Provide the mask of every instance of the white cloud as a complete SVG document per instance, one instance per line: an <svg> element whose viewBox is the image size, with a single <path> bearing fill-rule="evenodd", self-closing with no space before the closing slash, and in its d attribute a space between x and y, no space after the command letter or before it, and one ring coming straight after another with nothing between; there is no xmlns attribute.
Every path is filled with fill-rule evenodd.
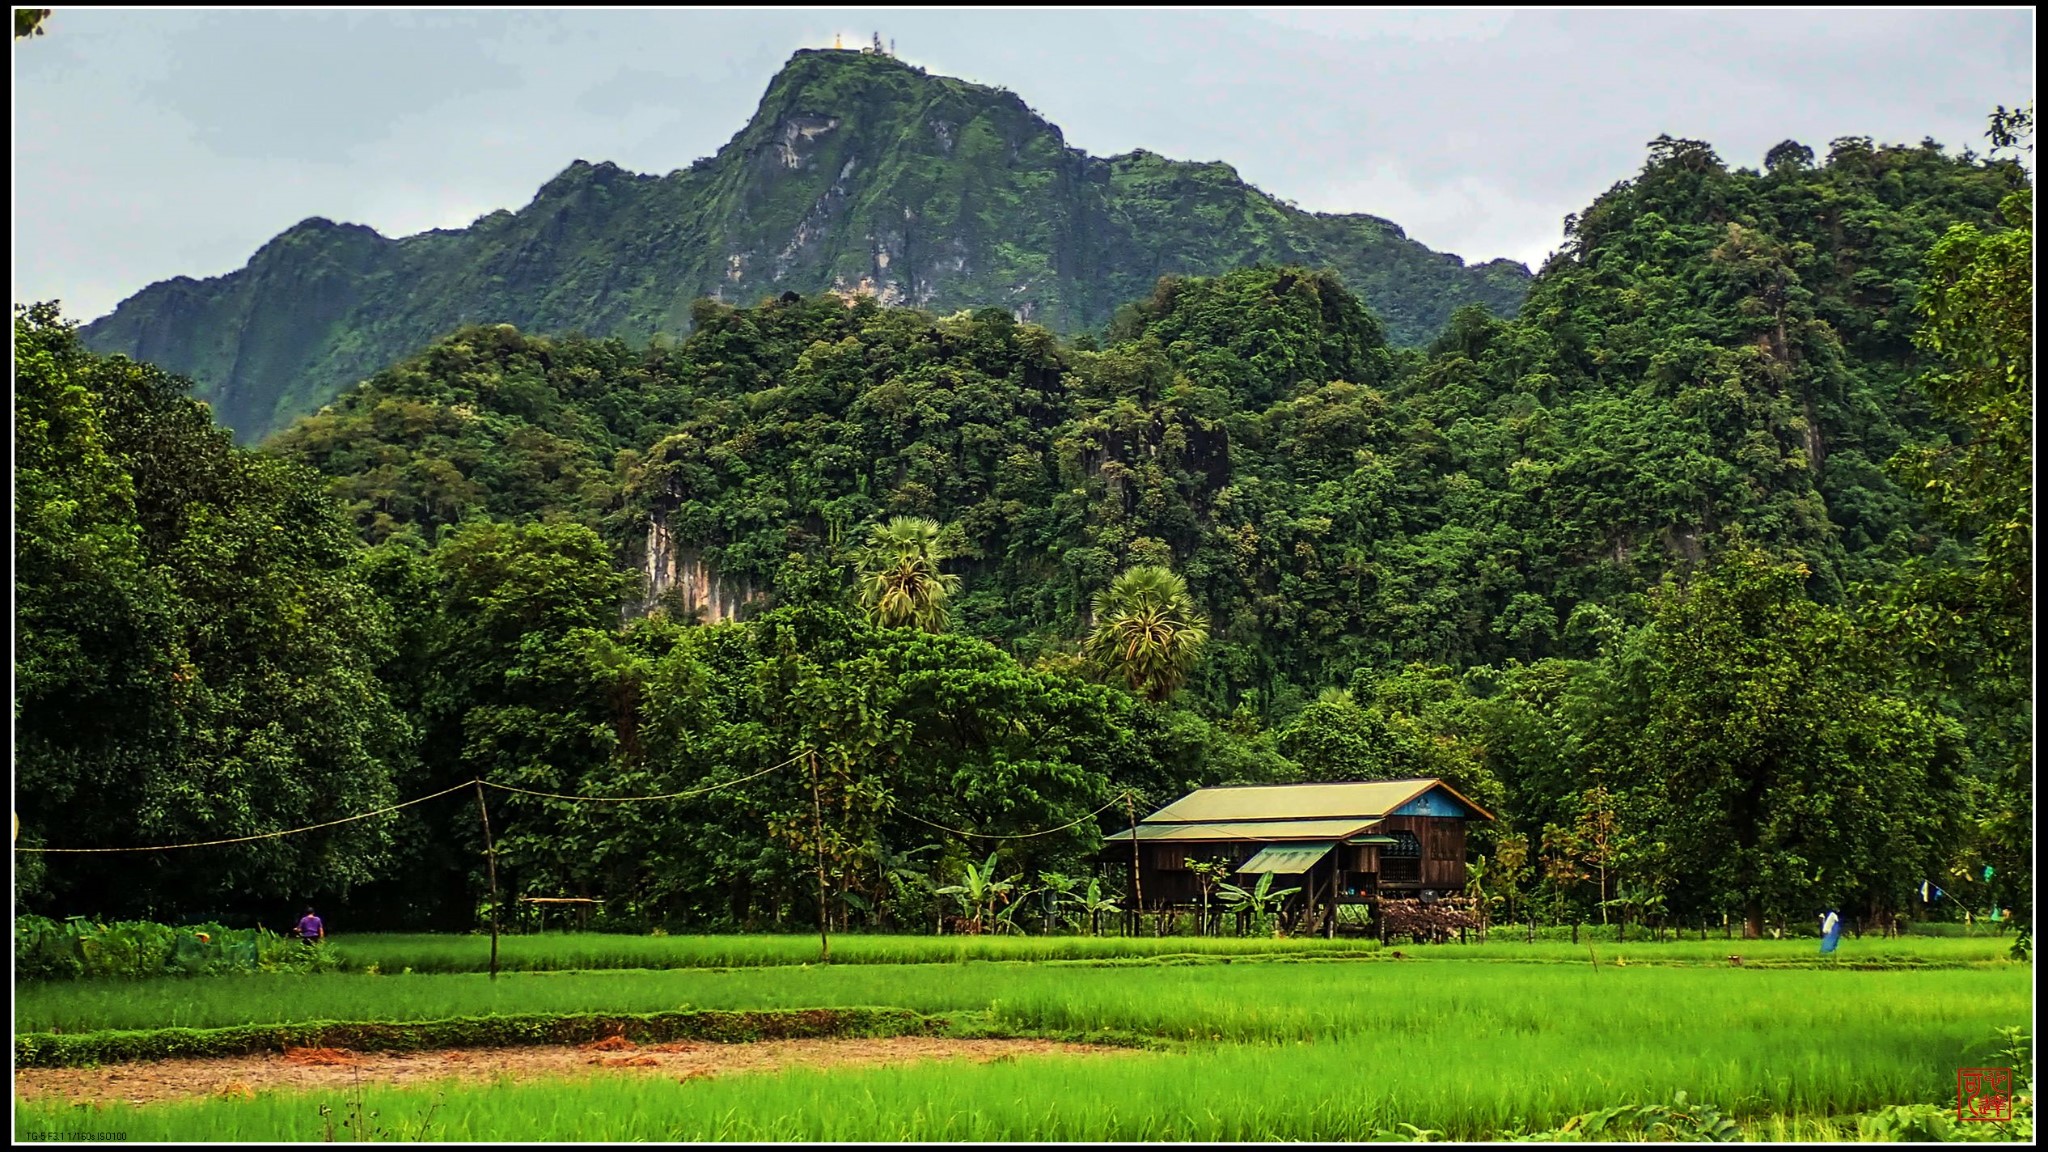
<svg viewBox="0 0 2048 1152"><path fill-rule="evenodd" d="M1441 180L1420 179L1398 160L1380 159L1360 173L1331 181L1299 198L1304 209L1329 212L1363 212L1393 220L1412 238L1436 250L1454 252L1472 264L1505 257L1535 268L1562 242L1562 218L1577 206L1516 193L1508 187L1474 175Z"/></svg>
<svg viewBox="0 0 2048 1152"><path fill-rule="evenodd" d="M48 36L15 46L13 283L17 300L63 297L69 313L86 319L156 280L231 272L277 232L311 215L368 224L390 235L464 225L494 208L517 209L574 158L663 174L711 153L741 127L777 68L796 47L828 45L834 24L863 39L874 29L932 72L1011 88L1063 129L1069 142L1099 155L1140 147L1184 160L1225 159L1266 192L1326 211L1364 211L1393 220L1419 241L1476 262L1501 255L1536 263L1560 240L1560 220L1639 167L1643 142L1662 132L1710 139L1732 163L1751 163L1788 135L1817 147L1845 133L1983 147L1984 113L2032 92L2032 14L2022 11L1610 11L1406 9L851 11L705 10L290 13L63 9Z"/></svg>

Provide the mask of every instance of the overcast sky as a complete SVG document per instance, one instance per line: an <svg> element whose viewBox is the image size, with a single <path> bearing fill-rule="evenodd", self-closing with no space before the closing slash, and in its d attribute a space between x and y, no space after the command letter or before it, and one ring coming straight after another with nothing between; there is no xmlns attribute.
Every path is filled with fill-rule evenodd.
<svg viewBox="0 0 2048 1152"><path fill-rule="evenodd" d="M1505 12L1500 10L1159 12L858 10L764 11L167 12L57 9L43 37L14 43L14 300L63 299L67 316L90 320L153 281L236 270L267 239L309 215L367 224L390 236L465 225L495 208L521 208L547 179L578 158L664 174L718 149L744 124L773 74L795 49L882 34L905 60L934 72L1013 89L1085 151L1101 156L1142 148L1177 159L1228 161L1259 188L1312 210L1368 212L1395 220L1417 239L1475 262L1501 256L1536 264L1559 242L1561 219L1640 167L1644 143L1661 132L1710 140L1730 163L1756 167L1769 146L1790 136L1818 150L1842 134L1983 149L1986 113L2032 98L2034 22L2029 10Z"/></svg>

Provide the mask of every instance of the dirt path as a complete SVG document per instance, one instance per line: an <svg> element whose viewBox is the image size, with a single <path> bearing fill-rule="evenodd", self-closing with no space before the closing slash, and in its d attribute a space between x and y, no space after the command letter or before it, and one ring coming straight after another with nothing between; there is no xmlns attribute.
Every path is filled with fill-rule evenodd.
<svg viewBox="0 0 2048 1152"><path fill-rule="evenodd" d="M489 1081L504 1077L516 1080L596 1074L660 1075L679 1080L798 1067L876 1066L932 1059L969 1059L982 1062L1033 1054L1104 1054L1119 1050L1100 1046L1027 1039L963 1039L902 1037L882 1039L807 1039L738 1044L683 1042L638 1046L620 1039L590 1045L460 1049L410 1053L359 1053L333 1049L296 1049L283 1054L201 1059L183 1058L85 1068L28 1068L14 1073L17 1101L57 1098L75 1101L124 1101L134 1104L203 1096L248 1097L258 1092L345 1088L358 1083L412 1085L438 1080Z"/></svg>

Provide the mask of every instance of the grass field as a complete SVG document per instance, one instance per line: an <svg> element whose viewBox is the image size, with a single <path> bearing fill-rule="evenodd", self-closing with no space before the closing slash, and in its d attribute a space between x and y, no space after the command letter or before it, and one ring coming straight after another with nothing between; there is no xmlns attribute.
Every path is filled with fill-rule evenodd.
<svg viewBox="0 0 2048 1152"><path fill-rule="evenodd" d="M1746 968L1728 967L1726 941L1595 946L1597 970L1568 944L1400 949L1420 962L1362 951L1354 959L1285 963L1243 955L1204 962L999 962L742 966L557 973L291 976L36 985L18 988L17 1031L224 1025L315 1020L405 1020L508 1012L870 1006L949 1014L980 1029L1028 1034L1142 1033L1174 1042L1169 1049L1102 1058L1021 1058L1011 1063L796 1072L686 1082L618 1077L436 1089L367 1089L362 1099L390 1138L489 1139L1363 1139L1410 1124L1468 1140L1555 1126L1571 1115L1619 1103L1667 1101L1678 1091L1716 1106L1755 1138L1826 1139L1854 1133L1853 1115L1886 1105L1950 1100L1957 1067L1990 1059L1999 1029L2032 1019L2031 966L2002 961L1997 940L1866 940L1843 945L1934 966L1882 970L1753 967L1755 960L1811 954L1813 941L1746 942ZM16 1137L75 1124L128 1132L128 1139L319 1140L321 1105L343 1110L349 1102L330 1092L81 1111L38 1103L17 1108ZM668 937L630 944L669 957L779 956L788 940L730 939L723 951ZM374 942L399 957L411 937Z"/></svg>
<svg viewBox="0 0 2048 1152"><path fill-rule="evenodd" d="M1619 954L1633 962L1724 964L1731 953L1744 955L1745 963L1836 965L1864 963L1948 965L2003 962L2011 944L2007 937L1918 937L1846 939L1832 960L1819 956L1816 939L1729 941L1718 936L1620 944L1598 929L1588 928L1577 945L1558 938L1525 943L1516 931L1495 932L1488 943L1415 948L1396 943L1386 947L1417 959L1588 962L1588 950L1610 961ZM832 937L832 964L912 964L978 960L1045 961L1198 956L1222 958L1285 957L1346 957L1377 953L1382 946L1370 939L1276 938L844 935ZM819 942L812 936L626 936L587 932L501 937L499 962L503 971L540 971L800 965L819 961ZM488 937L409 934L374 934L340 938L330 945L350 971L374 967L384 973L484 972L490 963Z"/></svg>
<svg viewBox="0 0 2048 1152"><path fill-rule="evenodd" d="M1354 955L1379 949L1377 941L1252 938L841 935L832 937L832 964L894 964L1004 960L1027 961L1108 959L1183 954L1225 956L1300 955ZM500 970L511 971L770 966L817 963L820 945L816 936L631 936L591 933L554 933L500 938ZM331 945L348 970L361 971L373 964L384 973L479 972L489 969L489 937L410 934L376 934L342 938Z"/></svg>

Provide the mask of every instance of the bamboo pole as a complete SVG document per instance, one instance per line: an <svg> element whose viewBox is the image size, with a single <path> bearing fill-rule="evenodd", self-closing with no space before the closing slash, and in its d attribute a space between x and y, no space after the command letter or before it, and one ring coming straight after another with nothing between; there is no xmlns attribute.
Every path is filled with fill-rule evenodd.
<svg viewBox="0 0 2048 1152"><path fill-rule="evenodd" d="M490 829L482 782L478 780L475 785L486 849L491 898L491 932L490 979L495 980L499 969L499 897L495 871L495 851Z"/></svg>
<svg viewBox="0 0 2048 1152"><path fill-rule="evenodd" d="M829 962L828 914L822 832L822 811L819 787L819 773L816 753L813 749L808 755L811 772L811 784L814 806L814 835L818 893L819 927L821 942L821 963Z"/></svg>

